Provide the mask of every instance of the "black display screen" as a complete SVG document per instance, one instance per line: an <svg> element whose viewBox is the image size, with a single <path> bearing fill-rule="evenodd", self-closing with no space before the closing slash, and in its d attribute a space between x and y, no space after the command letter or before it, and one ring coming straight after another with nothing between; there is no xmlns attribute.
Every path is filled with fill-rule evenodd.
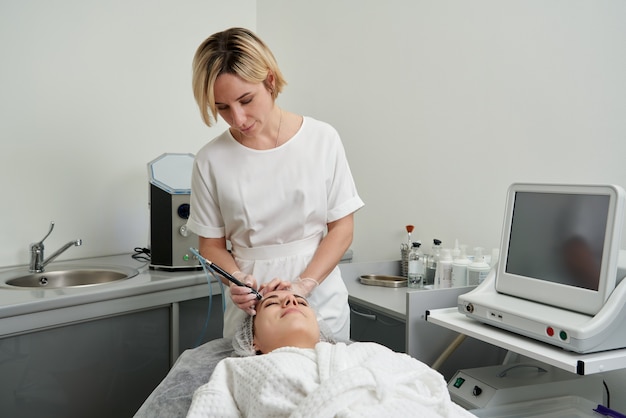
<svg viewBox="0 0 626 418"><path fill-rule="evenodd" d="M510 232L508 254L506 264L506 273L598 291L610 200L608 195L572 194L534 192L516 192Z"/></svg>

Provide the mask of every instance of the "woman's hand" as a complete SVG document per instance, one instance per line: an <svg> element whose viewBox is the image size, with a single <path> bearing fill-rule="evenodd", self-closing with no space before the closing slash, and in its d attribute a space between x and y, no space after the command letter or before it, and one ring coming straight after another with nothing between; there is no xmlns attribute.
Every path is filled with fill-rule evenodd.
<svg viewBox="0 0 626 418"><path fill-rule="evenodd" d="M284 281L279 278L275 278L269 282L260 286L259 292L263 295L276 290L291 290L293 293L306 298L319 284L316 280L309 278L302 278L298 277L292 281Z"/></svg>
<svg viewBox="0 0 626 418"><path fill-rule="evenodd" d="M289 289L292 283L288 281L284 281L279 278L273 278L270 282L262 284L259 289L259 291L263 296L267 293L277 290L282 290Z"/></svg>
<svg viewBox="0 0 626 418"><path fill-rule="evenodd" d="M298 277L290 283L290 288L293 293L305 298L309 296L310 294L319 284L315 279L309 278L304 278Z"/></svg>
<svg viewBox="0 0 626 418"><path fill-rule="evenodd" d="M230 283L229 288L231 296L231 299L236 306L246 312L247 314L252 316L256 314L255 308L257 301L256 295L247 287L235 285L234 283ZM232 274L239 281L248 285L255 289L257 288L257 283L255 278L251 275L247 275L244 273L238 271Z"/></svg>

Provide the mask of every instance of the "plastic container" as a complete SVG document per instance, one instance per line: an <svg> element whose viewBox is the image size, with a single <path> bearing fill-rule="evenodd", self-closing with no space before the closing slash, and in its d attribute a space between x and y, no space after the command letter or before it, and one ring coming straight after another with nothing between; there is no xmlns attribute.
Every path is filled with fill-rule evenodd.
<svg viewBox="0 0 626 418"><path fill-rule="evenodd" d="M414 225L406 225L406 231L408 235L408 239L407 243L401 243L401 275L404 277L408 277L408 254L412 246L411 234L414 229Z"/></svg>
<svg viewBox="0 0 626 418"><path fill-rule="evenodd" d="M452 287L463 287L468 285L467 272L467 268L472 262L467 256L466 250L466 246L462 245L459 252L458 256L453 259L452 268L451 279L452 283Z"/></svg>
<svg viewBox="0 0 626 418"><path fill-rule="evenodd" d="M408 277L408 254L410 249L407 244L403 243L401 246L401 251L400 249L401 257L401 275L404 277Z"/></svg>
<svg viewBox="0 0 626 418"><path fill-rule="evenodd" d="M442 241L438 239L434 239L431 254L427 257L426 262L426 272L424 280L424 286L434 285L434 282L437 265L440 255L441 245Z"/></svg>
<svg viewBox="0 0 626 418"><path fill-rule="evenodd" d="M484 281L488 274L491 269L491 267L485 260L482 252L483 248L477 246L474 250L475 252L474 261L467 266L467 281L469 286L473 286L478 285Z"/></svg>
<svg viewBox="0 0 626 418"><path fill-rule="evenodd" d="M422 288L424 285L424 277L425 271L424 256L420 249L420 242L413 242L410 250L408 256L408 277L407 286L410 288Z"/></svg>
<svg viewBox="0 0 626 418"><path fill-rule="evenodd" d="M440 258L437 265L437 269L436 274L434 288L448 288L452 287L452 282L451 278L452 270L452 265L453 261L451 251L450 249L444 248L441 252Z"/></svg>
<svg viewBox="0 0 626 418"><path fill-rule="evenodd" d="M499 260L500 251L499 248L493 248L491 253L490 266L493 268L498 264Z"/></svg>

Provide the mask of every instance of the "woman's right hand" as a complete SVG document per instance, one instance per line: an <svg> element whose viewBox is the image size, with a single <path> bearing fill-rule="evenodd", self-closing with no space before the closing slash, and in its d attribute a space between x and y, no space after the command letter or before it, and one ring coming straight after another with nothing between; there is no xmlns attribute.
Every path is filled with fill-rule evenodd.
<svg viewBox="0 0 626 418"><path fill-rule="evenodd" d="M244 311L251 316L256 314L255 307L258 300L257 299L255 294L251 292L250 288L236 285L230 282L229 287L231 299L236 306ZM233 274L234 277L240 281L252 287L252 288L257 289L257 283L255 278L251 275L247 275L244 273L238 271Z"/></svg>

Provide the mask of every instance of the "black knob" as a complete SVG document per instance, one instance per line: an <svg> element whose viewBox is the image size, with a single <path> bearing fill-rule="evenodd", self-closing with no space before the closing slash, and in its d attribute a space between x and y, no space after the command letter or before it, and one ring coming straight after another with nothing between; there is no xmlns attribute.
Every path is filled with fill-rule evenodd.
<svg viewBox="0 0 626 418"><path fill-rule="evenodd" d="M482 389L480 387L476 386L475 385L471 393L475 396L479 396L482 392Z"/></svg>
<svg viewBox="0 0 626 418"><path fill-rule="evenodd" d="M190 215L190 205L186 203L184 203L179 206L177 210L178 216L183 219L188 219Z"/></svg>

